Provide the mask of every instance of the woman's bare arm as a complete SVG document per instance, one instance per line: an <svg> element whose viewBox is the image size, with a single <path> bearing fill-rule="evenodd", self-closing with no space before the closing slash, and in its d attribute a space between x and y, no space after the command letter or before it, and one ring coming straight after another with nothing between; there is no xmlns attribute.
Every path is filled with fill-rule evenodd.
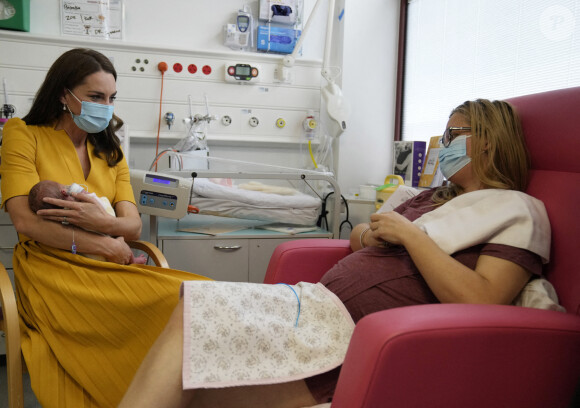
<svg viewBox="0 0 580 408"><path fill-rule="evenodd" d="M63 208L59 209L54 209L38 210L37 215L41 216L48 220L59 222L63 220L63 217L67 217L68 222L89 231L93 231L117 237L122 237L126 240L134 240L139 239L141 231L141 220L136 207L133 203L127 201L123 201L116 204L115 209L116 217L107 213L95 197L85 194L74 194L73 196L78 201L69 201L46 197L43 200L47 202Z"/></svg>
<svg viewBox="0 0 580 408"><path fill-rule="evenodd" d="M471 269L462 264L441 250L435 242L417 226L401 215L394 212L382 214L372 214L371 219L371 229L370 234L375 239L380 239L390 243L403 245L436 297L443 303L481 303L510 304L530 278L531 274L520 266L510 261L490 256L483 255L479 257L475 269Z"/></svg>
<svg viewBox="0 0 580 408"><path fill-rule="evenodd" d="M122 237L117 239L109 236L93 233L72 225L62 225L63 215L55 222L34 214L28 207L28 196L18 196L10 199L6 202L6 207L17 232L25 235L40 243L64 250L71 250L74 231L74 240L78 252L102 256L109 261L121 264L127 264L131 261L132 252Z"/></svg>

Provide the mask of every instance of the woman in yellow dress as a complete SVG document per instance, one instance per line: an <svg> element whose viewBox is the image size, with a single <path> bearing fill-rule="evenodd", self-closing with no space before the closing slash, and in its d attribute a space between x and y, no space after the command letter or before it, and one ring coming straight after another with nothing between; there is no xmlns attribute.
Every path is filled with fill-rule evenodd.
<svg viewBox="0 0 580 408"><path fill-rule="evenodd" d="M207 279L194 274L142 265L129 265L132 253L125 241L139 239L141 223L130 184L129 170L115 133L121 121L112 115L116 92L116 72L109 59L94 50L73 48L59 57L49 70L28 114L23 119L13 118L5 124L0 172L1 176L2 207L8 212L20 238L14 252L14 268L22 337L22 350L30 375L33 389L42 407L116 407L143 358L167 322L179 299L179 288L182 280ZM29 208L27 198L30 189L37 181L51 179L63 184L79 183L98 196L106 196L114 206L116 217L106 213L94 199L87 195L78 195L76 202L47 198L46 201L65 208L38 211L35 215ZM76 255L76 251L103 256L107 263Z"/></svg>

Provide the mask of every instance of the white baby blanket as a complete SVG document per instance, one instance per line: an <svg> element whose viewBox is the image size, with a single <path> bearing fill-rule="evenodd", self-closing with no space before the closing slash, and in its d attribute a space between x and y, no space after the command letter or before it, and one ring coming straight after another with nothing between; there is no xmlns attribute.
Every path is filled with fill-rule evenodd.
<svg viewBox="0 0 580 408"><path fill-rule="evenodd" d="M463 249L482 243L491 243L508 245L519 248L526 249L541 256L544 263L549 261L551 237L551 231L546 209L542 202L524 193L510 190L486 189L463 194L415 220L414 223L422 228L446 253L451 254Z"/></svg>
<svg viewBox="0 0 580 408"><path fill-rule="evenodd" d="M415 221L446 253L450 254L474 245L487 242L508 245L529 250L541 256L544 263L548 263L551 240L551 230L544 203L524 193L508 190L486 189L460 195L442 206L424 215ZM565 311L558 303L557 295L552 285L546 279L534 279L528 283L514 301L514 305L543 309Z"/></svg>
<svg viewBox="0 0 580 408"><path fill-rule="evenodd" d="M269 192L248 190L232 186L231 187L220 185L203 178L195 178L193 185L193 190L194 194L204 197L219 199L231 200L262 207L303 208L318 208L322 205L320 199L311 196L297 191L291 195L288 194L282 195Z"/></svg>
<svg viewBox="0 0 580 408"><path fill-rule="evenodd" d="M566 312L565 308L559 305L557 295L555 289L551 283L545 279L541 278L534 279L528 283L516 298L513 303L514 305L518 306L557 311Z"/></svg>
<svg viewBox="0 0 580 408"><path fill-rule="evenodd" d="M338 298L321 284L302 283L292 286L283 284L269 285L248 283L189 281L183 283L184 309L184 344L183 389L207 388L276 383L297 380L328 371L342 364L354 327L354 323L348 312Z"/></svg>

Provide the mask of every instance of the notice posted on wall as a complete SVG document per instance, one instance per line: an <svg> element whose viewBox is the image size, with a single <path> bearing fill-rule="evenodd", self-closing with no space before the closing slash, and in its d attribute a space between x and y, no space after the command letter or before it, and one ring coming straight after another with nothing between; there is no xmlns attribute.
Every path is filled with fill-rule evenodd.
<svg viewBox="0 0 580 408"><path fill-rule="evenodd" d="M71 35L94 38L107 39L123 39L124 29L124 9L123 0L61 0L61 33L64 35Z"/></svg>

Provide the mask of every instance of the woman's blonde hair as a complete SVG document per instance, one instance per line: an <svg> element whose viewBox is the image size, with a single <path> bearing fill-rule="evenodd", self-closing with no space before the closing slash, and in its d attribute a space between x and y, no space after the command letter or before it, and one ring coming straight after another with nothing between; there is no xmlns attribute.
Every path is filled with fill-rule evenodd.
<svg viewBox="0 0 580 408"><path fill-rule="evenodd" d="M457 114L462 115L471 126L472 160L472 167L475 175L480 181L484 188L507 189L525 191L528 181L528 174L530 166L530 160L518 114L508 102L502 101L492 101L484 99L478 99L474 101L466 101L451 112L450 116ZM441 204L462 193L461 187L450 184L435 191L434 198L435 203Z"/></svg>

